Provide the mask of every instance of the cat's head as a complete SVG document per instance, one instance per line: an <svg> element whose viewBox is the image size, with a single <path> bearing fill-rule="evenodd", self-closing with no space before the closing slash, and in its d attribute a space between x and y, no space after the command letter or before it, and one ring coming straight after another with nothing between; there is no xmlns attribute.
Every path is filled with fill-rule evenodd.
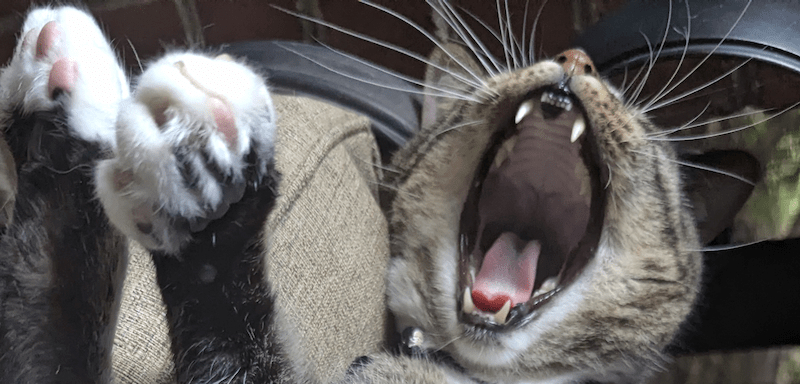
<svg viewBox="0 0 800 384"><path fill-rule="evenodd" d="M392 164L399 172L389 177L393 190L389 209L393 257L388 274L388 302L400 329L414 326L424 331L424 349L445 351L472 376L485 381L548 378L612 378L659 366L663 351L690 312L698 293L701 273L700 242L690 203L684 191L685 179L673 149L662 141L651 140L659 131L647 117L631 106L598 74L587 54L571 49L550 59L506 71L486 56L477 58L467 51L468 43L451 43L460 34L440 31L443 43L432 56L427 76L428 87L421 133L396 155Z"/></svg>

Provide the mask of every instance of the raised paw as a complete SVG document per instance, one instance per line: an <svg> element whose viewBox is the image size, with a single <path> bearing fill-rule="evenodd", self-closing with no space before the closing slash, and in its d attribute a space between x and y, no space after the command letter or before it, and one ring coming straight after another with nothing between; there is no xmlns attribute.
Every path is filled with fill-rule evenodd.
<svg viewBox="0 0 800 384"><path fill-rule="evenodd" d="M175 253L191 238L192 233L202 230L209 222L223 216L231 204L241 199L248 183L259 184L267 174L267 165L272 160L274 135L275 114L267 88L262 78L246 66L225 56L215 58L193 53L178 53L168 55L155 62L143 73L131 98L123 103L117 123L117 146L113 158L100 163L97 170L98 193L111 221L126 234L149 249Z"/></svg>
<svg viewBox="0 0 800 384"><path fill-rule="evenodd" d="M84 140L93 141L109 146L114 146L114 125L120 101L129 95L128 81L107 41L91 16L80 10L70 7L47 7L33 10L26 16L21 35L10 63L0 74L0 110L5 121L13 113L29 114L41 111L63 111L71 133Z"/></svg>

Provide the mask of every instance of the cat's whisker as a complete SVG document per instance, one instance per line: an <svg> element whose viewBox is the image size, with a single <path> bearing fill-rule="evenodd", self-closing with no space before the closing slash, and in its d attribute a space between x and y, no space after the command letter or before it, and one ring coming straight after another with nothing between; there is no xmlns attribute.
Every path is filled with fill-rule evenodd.
<svg viewBox="0 0 800 384"><path fill-rule="evenodd" d="M506 27L510 51L510 55L514 64L514 69L518 69L524 66L523 62L520 55L517 54L521 52L521 47L513 31L508 0L504 0Z"/></svg>
<svg viewBox="0 0 800 384"><path fill-rule="evenodd" d="M687 15L687 25L685 33L683 33L685 44L681 56L675 69L669 79L665 82L663 87L653 96L651 100L657 100L667 93L667 89L677 76L684 61L689 47L689 37L691 33L691 20L689 2L685 3ZM659 49L658 53L656 55L656 60L652 60L654 65L661 53L666 43L666 39L668 34L671 21L672 11L672 4L670 1L669 10L670 15L667 20L667 23ZM679 34L681 33L676 30Z"/></svg>
<svg viewBox="0 0 800 384"><path fill-rule="evenodd" d="M672 159L660 157L656 156L652 154L636 150L631 150L631 152L636 153L641 155L668 161L676 164L688 167L707 171L731 177L732 178L743 182L752 186L756 186L755 182L746 178L731 172L703 165L676 159Z"/></svg>
<svg viewBox="0 0 800 384"><path fill-rule="evenodd" d="M382 11L402 21L419 32L445 53L452 60L468 74L475 79L475 82L468 82L476 88L482 88L485 83L483 78L472 70L460 59L447 50L437 38L407 17L402 15L397 12L366 0L360 0L362 3ZM423 62L430 65L434 64L433 66L446 72L446 70L438 67L435 63L428 63L431 61L423 58ZM450 71L451 75L467 80L461 76L457 76L455 72ZM382 42L380 43L385 46L390 46L390 44ZM372 40L378 41L378 40L370 38Z"/></svg>
<svg viewBox="0 0 800 384"><path fill-rule="evenodd" d="M455 78L467 85L477 88L483 88L484 84L484 80L472 72L467 70L467 74L471 75L475 80L467 78L456 72L450 71L443 67L420 55L409 50L347 29L334 24L279 7L275 5L271 5L272 7L295 17L319 24L345 34L383 47L405 55L409 57L417 60L424 64L451 74ZM429 33L425 32L425 36L432 40L438 47L440 44ZM423 30L422 29L411 22L411 27L415 27L419 30ZM364 1L364 3L370 5L370 3Z"/></svg>
<svg viewBox="0 0 800 384"><path fill-rule="evenodd" d="M624 86L628 73L626 67L625 78L623 81L623 89L622 94L625 95L629 93L634 86L634 85L638 85L639 77L643 75L647 66L640 66L636 74L631 80L630 78L630 83L626 86ZM635 103L637 99L631 96L627 96L625 104L626 108L632 108Z"/></svg>
<svg viewBox="0 0 800 384"><path fill-rule="evenodd" d="M654 110L673 104L678 101L679 101L687 96L694 94L720 81L744 66L753 59L749 58L735 67L727 71L721 75L702 85L671 98L656 104L653 102L657 100L655 98L645 105L642 109L644 113L648 113ZM676 88L672 87L669 91L662 96L664 96ZM692 71L693 72L699 68L695 67ZM686 80L685 76L681 81ZM708 58L707 56L704 60Z"/></svg>
<svg viewBox="0 0 800 384"><path fill-rule="evenodd" d="M763 119L744 126L739 127L726 130L725 131L691 136L683 136L663 138L652 137L648 140L657 141L677 142L684 141L688 141L705 139L727 135L747 129L755 126L770 120L783 114L788 111L800 106L800 100L778 112Z"/></svg>
<svg viewBox="0 0 800 384"><path fill-rule="evenodd" d="M680 103L683 103L695 100L702 99L706 99L711 96L725 92L733 88L729 87L724 88L720 87L712 89L709 88L708 84L704 84L699 86L694 89L696 92L690 95L686 95L682 98L677 99L677 98L670 103L666 103L660 107L662 108L670 106Z"/></svg>
<svg viewBox="0 0 800 384"><path fill-rule="evenodd" d="M461 11L469 16L480 25L498 41L498 42L502 44L502 39L500 35L484 21L469 11L463 8L460 8ZM496 58L487 50L487 55L493 58L493 62L495 62L499 72L503 72L510 69ZM451 10L453 6L448 5ZM459 14L453 10L452 12Z"/></svg>
<svg viewBox="0 0 800 384"><path fill-rule="evenodd" d="M529 52L527 51L526 44L527 21L530 2L530 0L526 0L523 17L523 22L521 32L520 53L522 64L525 68L526 67L532 64L528 59Z"/></svg>
<svg viewBox="0 0 800 384"><path fill-rule="evenodd" d="M656 134L646 136L649 138L659 138L664 137L682 130L691 129L709 124L716 123L743 117L747 117L768 112L772 109L762 109L744 112L717 118L696 123L691 123L698 118L706 111L710 104L709 102L704 110L700 113L691 121L678 128L663 131Z"/></svg>
<svg viewBox="0 0 800 384"><path fill-rule="evenodd" d="M438 5L443 5L443 7L433 4L431 0L427 0L427 2L435 12L441 16L456 32L467 47L474 53L486 72L492 76L502 71L500 65L480 39L478 39L473 30L468 26L457 12L445 1L439 1Z"/></svg>
<svg viewBox="0 0 800 384"><path fill-rule="evenodd" d="M507 68L513 68L511 59L510 54L507 43L507 33L503 23L503 19L500 7L500 0L496 0L496 10L498 21L499 31L504 55Z"/></svg>
<svg viewBox="0 0 800 384"><path fill-rule="evenodd" d="M529 59L530 63L536 62L535 48L534 44L535 44L536 29L544 8L547 3L547 0L545 0L539 8L535 19L531 29L531 33L529 41Z"/></svg>
<svg viewBox="0 0 800 384"><path fill-rule="evenodd" d="M457 90L432 86L410 77L390 71L382 67L369 62L356 56L336 50L324 43L318 42L322 46L329 49L333 52L347 58L371 68L417 85L427 87L422 89L412 87L404 88L391 86L356 77L342 72L332 68L321 62L299 52L281 43L275 43L280 47L296 54L326 69L345 77L368 84L378 86L384 88L397 90L410 93L435 96L468 101L475 101L474 97L461 93ZM424 89L431 89L439 93L430 92Z"/></svg>
<svg viewBox="0 0 800 384"><path fill-rule="evenodd" d="M435 352L439 352L441 351L448 346L458 340L464 338L463 334L459 336L456 336L456 337L444 343L440 346L438 348L431 350Z"/></svg>
<svg viewBox="0 0 800 384"><path fill-rule="evenodd" d="M718 245L701 247L700 249L694 249L689 251L702 252L714 252L731 250L745 247L757 244L768 241L780 240L773 238L758 240L753 241L744 243Z"/></svg>
<svg viewBox="0 0 800 384"><path fill-rule="evenodd" d="M391 190L397 193L405 195L415 199L422 199L422 196L412 193L397 186L390 183L386 183L379 181L374 181L370 180L369 183L384 188Z"/></svg>
<svg viewBox="0 0 800 384"><path fill-rule="evenodd" d="M375 168L377 168L383 171L396 174L402 174L402 173L399 169L391 167L387 164L383 164L382 162L376 163L372 161L359 157L355 156L355 158L362 162Z"/></svg>
<svg viewBox="0 0 800 384"><path fill-rule="evenodd" d="M644 75L635 88L633 94L630 95L629 100L631 100L631 104L628 104L628 106L635 104L639 98L644 88L651 71L655 64L655 60L653 47L649 39L646 35L642 34L645 40L649 53L649 57L648 64L644 66L645 70Z"/></svg>
<svg viewBox="0 0 800 384"><path fill-rule="evenodd" d="M484 124L487 122L484 120L473 120L475 121L463 122L450 127L448 127L434 134L434 137L439 137L439 136L451 131L455 130L468 126L478 124Z"/></svg>
<svg viewBox="0 0 800 384"><path fill-rule="evenodd" d="M688 129L714 122L715 121L704 121L697 124L692 124L696 121L707 111L711 104L710 102L707 102L704 108L691 119L684 124L682 126L670 129L666 129L654 134L646 134L645 137L647 138L664 137L682 130ZM721 118L720 121L727 119L725 118Z"/></svg>
<svg viewBox="0 0 800 384"><path fill-rule="evenodd" d="M91 165L85 164L83 165L79 165L63 171L50 167L45 167L49 170L57 174L61 174L62 175L68 174L76 170L81 169L92 169Z"/></svg>
<svg viewBox="0 0 800 384"><path fill-rule="evenodd" d="M748 0L742 11L738 16L736 20L726 33L708 54L684 76L677 82L669 87L669 88L662 93L662 97L668 95L679 86L687 79L695 73L705 62L709 60L712 56L727 39L744 16L752 1L753 0ZM660 100L655 98L646 105L644 109L648 111L659 108L652 105L656 104L661 105ZM708 84L712 84L719 80L716 80ZM732 71L730 71L724 75L726 76ZM747 59L744 64L751 60ZM738 67L734 69L740 68Z"/></svg>
<svg viewBox="0 0 800 384"><path fill-rule="evenodd" d="M135 57L137 64L139 68L140 72L144 72L143 66L137 51L133 45L133 44L130 39L126 39Z"/></svg>
<svg viewBox="0 0 800 384"><path fill-rule="evenodd" d="M427 88L438 92L432 92L422 89L411 87L398 87L377 82L354 76L343 72L329 66L322 62L280 43L275 43L280 47L328 70L341 76L360 82L378 87L399 91L423 95L427 95L452 99L476 102L480 100L455 91L437 87L427 86ZM386 73L390 72L375 65L351 55L335 50L331 48L332 51L361 63L375 69ZM391 74L401 79L420 85L425 85L419 81L399 74L391 73ZM330 48L326 45L323 46Z"/></svg>

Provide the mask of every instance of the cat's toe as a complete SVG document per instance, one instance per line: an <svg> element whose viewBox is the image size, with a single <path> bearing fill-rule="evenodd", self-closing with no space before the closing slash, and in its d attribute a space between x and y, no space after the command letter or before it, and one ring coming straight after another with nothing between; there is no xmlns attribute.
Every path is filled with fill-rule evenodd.
<svg viewBox="0 0 800 384"><path fill-rule="evenodd" d="M152 250L175 252L210 222L223 216L231 204L241 199L247 185L260 183L267 174L267 164L272 160L275 115L267 88L262 78L246 66L231 60L188 53L166 55L150 66L142 75L133 96L123 105L117 126L117 147L114 158L100 164L98 171L98 192L112 221L127 234Z"/></svg>

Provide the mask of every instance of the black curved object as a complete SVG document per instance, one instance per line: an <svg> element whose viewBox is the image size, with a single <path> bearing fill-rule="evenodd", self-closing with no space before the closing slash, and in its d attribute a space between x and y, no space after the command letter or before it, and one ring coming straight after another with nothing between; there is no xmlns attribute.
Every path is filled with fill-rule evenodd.
<svg viewBox="0 0 800 384"><path fill-rule="evenodd" d="M648 61L652 51L658 51L666 31L667 37L658 57L680 57L686 48L687 54L704 56L710 53L752 59L770 63L800 73L800 1L730 1L710 0L676 1L632 0L616 12L604 18L588 29L575 41L574 46L583 48L593 59L598 71L607 74L613 74L627 67L642 65ZM690 42L687 50L686 45L687 34ZM687 2L689 13L692 17L687 17Z"/></svg>
<svg viewBox="0 0 800 384"><path fill-rule="evenodd" d="M688 322L685 332L672 347L675 353L690 353L720 350L734 350L800 344L800 238L780 241L770 241L727 251L709 252L704 255L705 273L702 294L695 312Z"/></svg>
<svg viewBox="0 0 800 384"><path fill-rule="evenodd" d="M417 131L420 111L419 88L385 70L329 48L297 42L281 41L253 41L230 44L222 47L222 51L237 57L243 57L263 70L272 89L282 93L298 94L324 100L367 116L371 119L378 144L384 157L391 153L402 145Z"/></svg>

